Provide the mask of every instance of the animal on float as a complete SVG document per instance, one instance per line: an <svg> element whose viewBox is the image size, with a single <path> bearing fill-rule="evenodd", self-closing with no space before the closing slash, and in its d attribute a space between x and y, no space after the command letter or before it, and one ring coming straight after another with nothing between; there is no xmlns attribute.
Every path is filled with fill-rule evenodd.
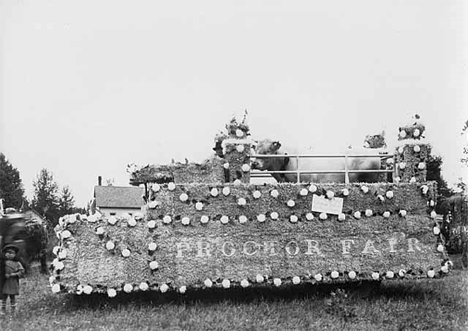
<svg viewBox="0 0 468 331"><path fill-rule="evenodd" d="M257 141L255 148L255 153L259 155L282 155L285 157L265 158L256 158L252 160L252 169L267 171L306 171L345 170L345 158L300 158L299 161L294 157L290 157L291 154L297 154L297 152L291 149L283 148L281 142L268 139ZM381 170L381 161L379 157L348 157L348 170ZM345 173L332 173L304 174L300 173L300 182L327 183L325 182L345 183ZM371 183L380 181L380 177L379 173L357 173L349 172L349 182L366 182ZM272 176L279 182L297 182L297 174L278 174L273 173Z"/></svg>

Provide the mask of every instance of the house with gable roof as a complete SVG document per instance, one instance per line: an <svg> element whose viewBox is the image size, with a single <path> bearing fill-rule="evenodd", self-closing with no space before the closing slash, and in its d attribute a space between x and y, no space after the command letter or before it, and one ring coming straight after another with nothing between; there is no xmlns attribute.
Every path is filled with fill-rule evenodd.
<svg viewBox="0 0 468 331"><path fill-rule="evenodd" d="M118 216L126 213L133 215L138 212L140 212L142 207L145 203L142 197L145 193L145 189L141 187L129 186L106 186L98 185L94 187L94 203L97 210L104 216ZM99 180L98 184L100 184Z"/></svg>

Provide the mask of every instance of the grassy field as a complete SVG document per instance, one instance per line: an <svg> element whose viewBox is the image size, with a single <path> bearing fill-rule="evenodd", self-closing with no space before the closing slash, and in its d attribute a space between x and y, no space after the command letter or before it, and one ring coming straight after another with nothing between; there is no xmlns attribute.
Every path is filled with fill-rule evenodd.
<svg viewBox="0 0 468 331"><path fill-rule="evenodd" d="M189 291L184 295L172 293L161 294L151 293L124 295L111 299L104 295L75 296L62 294L58 295L52 294L48 285L48 277L34 272L22 281L21 294L18 298L18 314L1 320L1 330L215 330L401 330L468 330L468 270L454 270L449 277L439 280L405 281L388 281L369 292L369 287L348 288L308 286L280 289L263 288Z"/></svg>

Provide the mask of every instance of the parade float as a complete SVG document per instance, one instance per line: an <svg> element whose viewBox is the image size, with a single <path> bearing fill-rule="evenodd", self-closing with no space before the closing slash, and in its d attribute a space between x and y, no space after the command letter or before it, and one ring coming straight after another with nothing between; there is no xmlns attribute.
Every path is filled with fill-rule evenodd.
<svg viewBox="0 0 468 331"><path fill-rule="evenodd" d="M385 281L425 278L439 278L449 273L451 265L444 247L444 239L435 215L436 183L425 181L426 163L431 147L423 140L424 126L419 123L400 128L400 140L394 155L395 176L392 182L370 183L292 183L250 184L250 157L252 144L248 124L233 119L226 127L226 132L216 140L222 151L203 163L175 163L168 165L154 165L132 169L130 184L146 186L145 205L139 214L110 216L73 214L62 217L56 231L60 244L55 248L54 273L50 280L53 292L84 294L103 292L112 297L121 292L174 290L183 293L193 288L200 288L268 285L273 286L291 286L303 283L313 284L355 282L364 280Z"/></svg>

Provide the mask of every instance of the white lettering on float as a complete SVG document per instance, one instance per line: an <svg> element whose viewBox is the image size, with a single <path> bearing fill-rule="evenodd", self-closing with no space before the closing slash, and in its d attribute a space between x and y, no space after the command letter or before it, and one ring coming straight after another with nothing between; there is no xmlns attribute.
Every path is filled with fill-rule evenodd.
<svg viewBox="0 0 468 331"><path fill-rule="evenodd" d="M205 240L201 240L193 242L184 241L175 243L176 249L176 258L182 258L190 256L194 254L198 258L212 257L218 254L228 257L243 255L247 257L252 256L258 256L269 257L281 255L292 258L300 255L325 257L320 248L321 244L318 240L306 239L302 240L292 240L282 243L278 241L266 241L262 242L250 241L241 242L225 241L218 242L218 241L209 242ZM410 238L399 240L395 237L390 237L386 241L378 242L374 240L356 239L341 239L338 243L337 248L342 255L348 256L353 254L373 256L385 253L395 253L399 254L410 253L423 252L424 250L420 242L415 238ZM336 247L331 244L332 239L326 241L325 247Z"/></svg>

